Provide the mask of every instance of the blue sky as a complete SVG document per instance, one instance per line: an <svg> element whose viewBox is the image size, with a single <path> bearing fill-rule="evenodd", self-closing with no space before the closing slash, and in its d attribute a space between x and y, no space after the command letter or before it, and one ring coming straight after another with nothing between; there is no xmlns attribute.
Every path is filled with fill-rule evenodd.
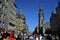
<svg viewBox="0 0 60 40"><path fill-rule="evenodd" d="M15 0L15 3L17 7L16 13L19 13L21 9L22 11L23 9L23 12L26 18L26 22L28 26L29 31L32 32L34 31L34 29L38 24L38 14L40 6L40 4L42 4L42 8L44 13L44 21L45 23L49 21L51 15L51 11L54 11L55 13L55 9L58 4L58 1L60 0Z"/></svg>

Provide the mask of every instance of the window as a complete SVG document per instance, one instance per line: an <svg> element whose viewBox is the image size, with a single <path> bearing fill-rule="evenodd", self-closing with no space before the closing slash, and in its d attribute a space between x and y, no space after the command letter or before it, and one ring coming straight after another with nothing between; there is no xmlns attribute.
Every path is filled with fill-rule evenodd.
<svg viewBox="0 0 60 40"><path fill-rule="evenodd" d="M6 14L4 14L3 18L5 19Z"/></svg>
<svg viewBox="0 0 60 40"><path fill-rule="evenodd" d="M7 8L6 6L5 8Z"/></svg>
<svg viewBox="0 0 60 40"><path fill-rule="evenodd" d="M8 1L7 4L8 6Z"/></svg>
<svg viewBox="0 0 60 40"><path fill-rule="evenodd" d="M5 20L5 17L4 18Z"/></svg>
<svg viewBox="0 0 60 40"><path fill-rule="evenodd" d="M5 0L5 4L6 2L8 6L8 0Z"/></svg>
<svg viewBox="0 0 60 40"><path fill-rule="evenodd" d="M3 14L2 13L1 18L3 18Z"/></svg>
<svg viewBox="0 0 60 40"><path fill-rule="evenodd" d="M0 13L0 17L1 19L1 15Z"/></svg>
<svg viewBox="0 0 60 40"><path fill-rule="evenodd" d="M0 5L2 3L0 0Z"/></svg>
<svg viewBox="0 0 60 40"><path fill-rule="evenodd" d="M15 16L16 15L12 12L10 12L11 14Z"/></svg>
<svg viewBox="0 0 60 40"><path fill-rule="evenodd" d="M25 24L25 22L22 23Z"/></svg>
<svg viewBox="0 0 60 40"><path fill-rule="evenodd" d="M6 16L6 14L3 15Z"/></svg>
<svg viewBox="0 0 60 40"><path fill-rule="evenodd" d="M5 23L4 21L3 24Z"/></svg>
<svg viewBox="0 0 60 40"><path fill-rule="evenodd" d="M0 0L0 9L2 6L2 2Z"/></svg>
<svg viewBox="0 0 60 40"><path fill-rule="evenodd" d="M14 2L14 6L17 8L16 4Z"/></svg>
<svg viewBox="0 0 60 40"><path fill-rule="evenodd" d="M5 1L6 3L6 0Z"/></svg>
<svg viewBox="0 0 60 40"><path fill-rule="evenodd" d="M5 6L3 6L3 10L5 10Z"/></svg>
<svg viewBox="0 0 60 40"><path fill-rule="evenodd" d="M12 6L11 6L13 9L15 11L14 7Z"/></svg>
<svg viewBox="0 0 60 40"><path fill-rule="evenodd" d="M5 2L8 2L8 0L5 0Z"/></svg>
<svg viewBox="0 0 60 40"><path fill-rule="evenodd" d="M0 15L0 19L3 15L3 14L1 11Z"/></svg>
<svg viewBox="0 0 60 40"><path fill-rule="evenodd" d="M7 1L8 3L8 0Z"/></svg>
<svg viewBox="0 0 60 40"><path fill-rule="evenodd" d="M10 22L9 25L12 26L16 26Z"/></svg>
<svg viewBox="0 0 60 40"><path fill-rule="evenodd" d="M1 20L0 22L1 24Z"/></svg>

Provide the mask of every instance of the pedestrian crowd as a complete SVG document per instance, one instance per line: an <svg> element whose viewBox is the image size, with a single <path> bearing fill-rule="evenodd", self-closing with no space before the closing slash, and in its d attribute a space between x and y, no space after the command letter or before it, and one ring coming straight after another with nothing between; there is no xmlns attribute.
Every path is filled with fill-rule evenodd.
<svg viewBox="0 0 60 40"><path fill-rule="evenodd" d="M0 40L50 40L52 39L47 38L49 39L46 39L43 35L39 34L41 35L35 35L37 34L33 35L33 34L28 36L28 35L21 33L18 35L13 34L10 32L3 32L1 33L0 34Z"/></svg>
<svg viewBox="0 0 60 40"><path fill-rule="evenodd" d="M5 32L7 33L2 33L4 34L0 33L0 40L42 40L42 36L39 37L39 36L34 37L33 35L27 36L23 37L25 36L18 35L17 37L11 36L9 33Z"/></svg>

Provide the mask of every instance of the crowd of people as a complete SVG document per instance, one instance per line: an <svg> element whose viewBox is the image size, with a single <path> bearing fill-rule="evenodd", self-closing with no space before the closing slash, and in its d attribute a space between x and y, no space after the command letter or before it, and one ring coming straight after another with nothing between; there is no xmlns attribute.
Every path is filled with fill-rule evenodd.
<svg viewBox="0 0 60 40"><path fill-rule="evenodd" d="M37 36L35 37L32 35L26 37L25 35L25 37L20 35L17 36L17 38L13 36L12 36L8 33L7 32L2 34L0 32L0 40L42 40L42 35L41 37Z"/></svg>
<svg viewBox="0 0 60 40"><path fill-rule="evenodd" d="M4 31L6 32L0 32L0 40L16 40L14 36L12 35L11 34L11 33Z"/></svg>
<svg viewBox="0 0 60 40"><path fill-rule="evenodd" d="M0 40L52 40L50 39L52 38L48 39L50 38L47 39L47 37L45 37L40 34L41 35L35 35L37 34L33 35L34 34L30 35L28 35L21 33L23 34L20 33L19 35L15 35L10 32L3 32L1 33L0 34Z"/></svg>

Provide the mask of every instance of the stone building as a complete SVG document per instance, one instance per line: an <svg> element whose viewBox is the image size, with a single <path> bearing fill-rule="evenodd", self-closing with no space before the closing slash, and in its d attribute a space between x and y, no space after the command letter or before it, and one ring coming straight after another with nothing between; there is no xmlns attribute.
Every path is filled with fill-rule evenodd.
<svg viewBox="0 0 60 40"><path fill-rule="evenodd" d="M59 2L57 7L56 8L56 13L52 12L52 14L50 18L50 23L51 29L52 31L58 33L56 32L60 29L59 25L60 27L60 2Z"/></svg>
<svg viewBox="0 0 60 40"><path fill-rule="evenodd" d="M44 24L43 31L45 35L47 31L51 29L50 24L50 22L47 22Z"/></svg>
<svg viewBox="0 0 60 40"><path fill-rule="evenodd" d="M56 31L57 29L57 23L58 25L57 20L57 15L52 12L51 18L50 19L50 23L51 29L52 31Z"/></svg>
<svg viewBox="0 0 60 40"><path fill-rule="evenodd" d="M52 32L52 39L54 40L55 39L59 39L60 40L60 2L59 0L58 5L56 8L56 13L52 12L50 19L50 24Z"/></svg>
<svg viewBox="0 0 60 40"><path fill-rule="evenodd" d="M56 13L52 12L51 18L50 19L50 23L52 32L57 33L58 31L59 29L60 31L60 2L59 2L57 7L56 8Z"/></svg>
<svg viewBox="0 0 60 40"><path fill-rule="evenodd" d="M15 28L16 24L16 6L14 2L14 0L0 0L0 24L1 26L0 27L4 28L6 30L15 30L16 26Z"/></svg>
<svg viewBox="0 0 60 40"><path fill-rule="evenodd" d="M28 27L26 23L26 20L24 19L26 19L22 11L20 11L20 13L16 15L16 8L17 8L15 4L14 0L0 0L0 28L2 28L6 30L6 31L9 30L17 32L20 31L28 32Z"/></svg>
<svg viewBox="0 0 60 40"><path fill-rule="evenodd" d="M16 27L18 31L23 32L21 31L25 32L28 32L28 27L26 23L26 19L23 13L23 11L20 11L17 15L17 26Z"/></svg>

